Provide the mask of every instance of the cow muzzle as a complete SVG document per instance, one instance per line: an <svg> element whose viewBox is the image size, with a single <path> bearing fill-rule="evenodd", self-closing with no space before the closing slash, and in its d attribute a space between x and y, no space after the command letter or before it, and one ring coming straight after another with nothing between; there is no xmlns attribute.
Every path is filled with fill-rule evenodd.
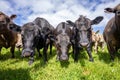
<svg viewBox="0 0 120 80"><path fill-rule="evenodd" d="M83 42L85 43L80 43L81 46L85 47L89 44L87 43Z"/></svg>
<svg viewBox="0 0 120 80"><path fill-rule="evenodd" d="M20 56L24 57L28 57L32 55L33 55L33 51L31 50L23 50L22 53L22 55Z"/></svg>
<svg viewBox="0 0 120 80"><path fill-rule="evenodd" d="M63 56L63 53L60 57L60 61L67 61L68 59L68 55L66 55L64 54Z"/></svg>

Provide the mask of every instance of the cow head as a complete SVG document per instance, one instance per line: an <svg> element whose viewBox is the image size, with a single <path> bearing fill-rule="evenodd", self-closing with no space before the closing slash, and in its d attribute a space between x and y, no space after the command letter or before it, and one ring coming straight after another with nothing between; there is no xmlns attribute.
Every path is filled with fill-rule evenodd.
<svg viewBox="0 0 120 80"><path fill-rule="evenodd" d="M21 30L22 40L23 45L22 56L26 57L29 56L33 56L34 54L35 48L40 36L39 37L40 32L38 31L40 31L38 26L35 24L31 22L29 23L28 23L24 25L23 26Z"/></svg>
<svg viewBox="0 0 120 80"><path fill-rule="evenodd" d="M23 48L21 57L22 55L22 57L26 57L33 56L34 55L35 47L39 39L40 35L40 30L41 30L37 25L32 22L30 22L25 24L21 27L11 27L10 29L17 32L21 33Z"/></svg>
<svg viewBox="0 0 120 80"><path fill-rule="evenodd" d="M108 13L114 13L118 16L120 16L120 4L117 5L117 6L113 8L108 8L110 7L106 8L105 7L105 12Z"/></svg>
<svg viewBox="0 0 120 80"><path fill-rule="evenodd" d="M74 30L76 31L74 31L76 35L77 43L79 43L79 46L87 47L88 45L91 41L91 34L92 36L91 31L91 25L96 24L97 24L103 20L103 17L101 16L97 17L93 20L91 20L81 15L75 22L74 24L72 21L67 21L68 23L74 26Z"/></svg>
<svg viewBox="0 0 120 80"><path fill-rule="evenodd" d="M0 32L2 32L6 30L7 29L9 29L9 27L14 27L19 25L16 25L13 21L14 18L16 18L16 15L14 14L9 17L2 12L0 12Z"/></svg>
<svg viewBox="0 0 120 80"><path fill-rule="evenodd" d="M55 43L57 50L58 58L60 61L64 61L68 60L68 53L70 46L71 42L70 44L70 39L68 35L66 34L59 34L56 38Z"/></svg>

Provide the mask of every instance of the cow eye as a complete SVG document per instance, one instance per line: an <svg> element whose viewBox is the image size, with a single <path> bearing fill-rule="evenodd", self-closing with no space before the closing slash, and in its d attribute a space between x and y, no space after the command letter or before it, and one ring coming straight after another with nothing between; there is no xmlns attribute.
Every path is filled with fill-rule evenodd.
<svg viewBox="0 0 120 80"><path fill-rule="evenodd" d="M61 47L59 43L56 43L56 46L60 48Z"/></svg>

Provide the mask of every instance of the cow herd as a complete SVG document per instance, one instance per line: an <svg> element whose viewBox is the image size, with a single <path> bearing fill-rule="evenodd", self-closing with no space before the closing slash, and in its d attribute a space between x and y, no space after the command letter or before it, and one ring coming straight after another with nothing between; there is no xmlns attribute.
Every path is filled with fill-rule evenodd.
<svg viewBox="0 0 120 80"><path fill-rule="evenodd" d="M98 53L98 47L102 47L101 48L103 52L105 44L107 45L108 50L110 54L111 60L114 60L115 54L120 47L120 23L120 5L119 3L116 7L112 8L105 8L105 12L108 13L114 13L115 15L107 24L104 30L103 35L102 34L98 34L99 32L99 30L95 32L93 30L92 25L94 25L98 24L103 20L103 16L99 16L92 20L82 15L80 15L78 19L74 21L68 20L66 22L62 22L58 24L56 28L51 25L46 19L39 17L38 17L31 22L29 22L21 26L18 25L13 22L13 19L17 17L15 14L8 16L5 13L1 12L0 13L0 52L2 48L2 47L9 48L12 55L11 57L14 58L14 51L15 47L17 47L19 51L21 47L22 48L21 57L29 57L29 64L32 64L34 61L34 57L35 51L36 49L39 54L39 57L43 57L43 59L45 63L48 61L47 56L47 51L49 47L50 49L50 56L52 53L52 47L54 46L56 50L56 55L57 55L56 59L60 61L67 61L69 60L69 56L68 54L70 49L72 48L73 53L74 57L74 61L77 62L78 60L78 55L83 49L84 48L87 52L89 57L89 61L93 62L94 60L92 56L92 51L95 51L93 52ZM43 56L40 52L40 49L43 49Z"/></svg>

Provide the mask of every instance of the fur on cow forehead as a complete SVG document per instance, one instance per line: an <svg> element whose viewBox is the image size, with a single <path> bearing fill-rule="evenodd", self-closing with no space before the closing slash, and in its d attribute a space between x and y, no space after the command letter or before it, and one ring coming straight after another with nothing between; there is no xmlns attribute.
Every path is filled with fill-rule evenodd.
<svg viewBox="0 0 120 80"><path fill-rule="evenodd" d="M80 15L80 17L76 20L79 21L89 21L91 20L85 17L87 16Z"/></svg>
<svg viewBox="0 0 120 80"><path fill-rule="evenodd" d="M6 15L4 13L0 11L0 15Z"/></svg>
<svg viewBox="0 0 120 80"><path fill-rule="evenodd" d="M22 28L22 29L31 30L31 31L39 28L38 27L38 26L32 22L31 22L24 24Z"/></svg>
<svg viewBox="0 0 120 80"><path fill-rule="evenodd" d="M60 34L56 37L59 38L61 40L65 40L69 41L70 40L67 34Z"/></svg>

